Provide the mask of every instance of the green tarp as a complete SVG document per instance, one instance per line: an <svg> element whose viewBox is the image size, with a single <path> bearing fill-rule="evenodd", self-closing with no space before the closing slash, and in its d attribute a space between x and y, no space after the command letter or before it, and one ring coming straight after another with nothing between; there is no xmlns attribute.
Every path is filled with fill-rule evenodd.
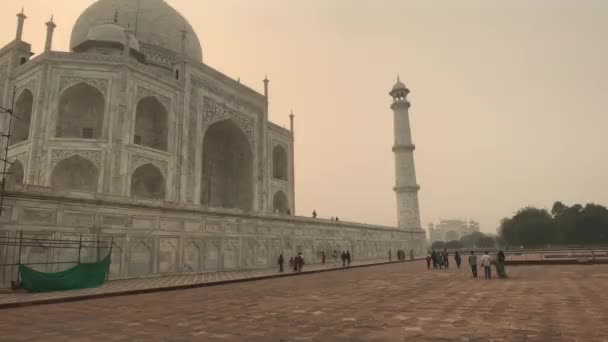
<svg viewBox="0 0 608 342"><path fill-rule="evenodd" d="M55 273L47 273L36 271L24 265L19 265L19 270L21 277L21 286L29 292L44 292L61 291L96 287L103 284L109 271L111 260L111 252L104 259L95 263L82 263L64 271Z"/></svg>

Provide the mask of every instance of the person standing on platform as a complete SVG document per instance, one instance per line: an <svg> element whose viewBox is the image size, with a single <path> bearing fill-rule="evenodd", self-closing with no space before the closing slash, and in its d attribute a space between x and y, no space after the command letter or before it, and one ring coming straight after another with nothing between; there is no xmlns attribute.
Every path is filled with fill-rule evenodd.
<svg viewBox="0 0 608 342"><path fill-rule="evenodd" d="M443 254L442 256L444 265L447 270L449 267L449 252L448 254L447 249L444 248Z"/></svg>
<svg viewBox="0 0 608 342"><path fill-rule="evenodd" d="M492 259L488 252L485 252L481 259L481 263L484 268L484 275L485 279L491 279L492 265Z"/></svg>
<svg viewBox="0 0 608 342"><path fill-rule="evenodd" d="M347 250L346 253L346 259L347 265L349 268L351 261L351 255L349 250Z"/></svg>
<svg viewBox="0 0 608 342"><path fill-rule="evenodd" d="M342 265L343 267L346 266L346 255L344 251L342 251L341 255Z"/></svg>
<svg viewBox="0 0 608 342"><path fill-rule="evenodd" d="M322 264L325 264L326 258L326 256L325 251L322 251Z"/></svg>
<svg viewBox="0 0 608 342"><path fill-rule="evenodd" d="M473 277L473 278L477 278L477 257L474 252L475 251L471 251L471 253L468 260L469 260L469 265L470 265Z"/></svg>
<svg viewBox="0 0 608 342"><path fill-rule="evenodd" d="M436 269L437 267L437 254L435 250L432 250L431 255L432 262L433 266L433 269Z"/></svg>
<svg viewBox="0 0 608 342"><path fill-rule="evenodd" d="M427 255L426 259L427 265L427 269L430 269L431 263L431 256L429 255Z"/></svg>
<svg viewBox="0 0 608 342"><path fill-rule="evenodd" d="M461 261L461 257L458 251L456 251L455 254L454 258L458 269L459 267L460 269Z"/></svg>
<svg viewBox="0 0 608 342"><path fill-rule="evenodd" d="M281 273L285 270L283 269L284 267L284 259L282 254L281 253L278 259L279 271Z"/></svg>
<svg viewBox="0 0 608 342"><path fill-rule="evenodd" d="M414 251L412 248L410 251L410 260L413 261L414 259Z"/></svg>

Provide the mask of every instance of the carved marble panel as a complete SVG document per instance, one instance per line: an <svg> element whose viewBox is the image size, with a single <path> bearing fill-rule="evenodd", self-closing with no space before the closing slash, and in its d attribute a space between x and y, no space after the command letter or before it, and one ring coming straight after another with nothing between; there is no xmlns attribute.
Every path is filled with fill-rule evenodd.
<svg viewBox="0 0 608 342"><path fill-rule="evenodd" d="M238 267L238 240L225 240L223 250L223 269L234 269Z"/></svg>
<svg viewBox="0 0 608 342"><path fill-rule="evenodd" d="M165 178L167 178L167 174L168 166L166 161L157 159L153 157L139 153L133 153L131 160L131 174L139 167L147 164L151 164L157 167Z"/></svg>
<svg viewBox="0 0 608 342"><path fill-rule="evenodd" d="M231 119L240 127L247 137L253 150L255 145L255 132L256 120L249 116L236 111L229 108L225 105L219 103L208 97L204 97L202 121L203 133L212 124L219 121L227 119Z"/></svg>
<svg viewBox="0 0 608 342"><path fill-rule="evenodd" d="M159 240L158 267L158 273L173 273L177 272L178 248L179 238L163 238L162 236Z"/></svg>
<svg viewBox="0 0 608 342"><path fill-rule="evenodd" d="M206 251L205 256L205 269L208 271L214 271L219 269L220 243L218 240L207 240L205 250Z"/></svg>
<svg viewBox="0 0 608 342"><path fill-rule="evenodd" d="M104 94L104 98L107 94L108 90L108 80L106 79L93 78L89 78L70 76L61 76L59 84L59 93L62 93L66 89L76 84L85 83L89 85L94 87Z"/></svg>
<svg viewBox="0 0 608 342"><path fill-rule="evenodd" d="M133 238L131 242L131 248L130 248L128 272L131 277L143 276L152 273L153 269L153 249L152 238Z"/></svg>
<svg viewBox="0 0 608 342"><path fill-rule="evenodd" d="M202 250L202 242L198 240L188 240L185 247L184 254L184 263L183 272L202 272L201 266Z"/></svg>
<svg viewBox="0 0 608 342"><path fill-rule="evenodd" d="M95 222L95 214L90 212L64 211L62 220L64 225L70 227L90 227L94 226Z"/></svg>
<svg viewBox="0 0 608 342"><path fill-rule="evenodd" d="M96 150L75 150L57 149L53 149L51 153L51 162L50 169L52 170L59 162L72 156L77 155L92 162L97 168L97 169L101 171L102 162L103 156L102 151Z"/></svg>

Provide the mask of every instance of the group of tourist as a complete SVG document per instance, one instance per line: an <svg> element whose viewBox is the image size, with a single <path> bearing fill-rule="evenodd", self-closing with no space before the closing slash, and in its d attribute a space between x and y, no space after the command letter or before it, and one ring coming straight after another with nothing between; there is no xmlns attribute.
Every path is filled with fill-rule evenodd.
<svg viewBox="0 0 608 342"><path fill-rule="evenodd" d="M406 254L404 250L398 249L396 252L397 259L400 261L405 261L406 259ZM412 248L410 251L410 260L414 260L414 252ZM390 249L388 253L389 261L392 261L392 252Z"/></svg>
<svg viewBox="0 0 608 342"><path fill-rule="evenodd" d="M426 259L427 263L427 268L430 269L432 263L433 269L448 269L450 264L449 259L449 254L446 248L443 252L432 250ZM458 251L456 251L454 255L454 260L456 263L457 268L460 268L462 259Z"/></svg>
<svg viewBox="0 0 608 342"><path fill-rule="evenodd" d="M289 263L290 269L292 269L294 273L295 272L302 272L302 269L305 262L302 253L298 253L298 255L290 258ZM279 272L283 273L284 269L284 261L283 254L280 254L277 262L279 266Z"/></svg>
<svg viewBox="0 0 608 342"><path fill-rule="evenodd" d="M313 210L312 214L312 218L317 218L317 214L316 210ZM332 216L330 220L333 221L337 221L335 222L339 221L339 218L337 216L335 217Z"/></svg>
<svg viewBox="0 0 608 342"><path fill-rule="evenodd" d="M492 273L492 265L494 265L499 278L506 278L507 276L505 269L506 258L504 252L500 251L497 253L496 257L493 257L486 251L479 261L484 270L484 275L485 279L491 279ZM428 269L431 269L431 264L434 269L448 269L450 264L449 259L449 254L446 248L442 252L438 251L432 250L426 259ZM477 265L478 267L478 261L477 256L474 251L471 251L468 260L471 270L473 278L477 278L478 272ZM457 268L460 268L461 262L461 256L457 250L454 254L454 261L456 262Z"/></svg>

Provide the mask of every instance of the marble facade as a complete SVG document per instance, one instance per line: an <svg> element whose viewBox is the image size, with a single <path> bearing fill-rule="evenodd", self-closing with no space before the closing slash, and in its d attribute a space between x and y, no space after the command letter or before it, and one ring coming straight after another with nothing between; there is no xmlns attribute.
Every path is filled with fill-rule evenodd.
<svg viewBox="0 0 608 342"><path fill-rule="evenodd" d="M399 228L295 217L294 158L294 115L290 114L291 128L286 129L268 121L269 81L264 79L264 94L259 93L203 63L201 45L192 28L182 16L162 0L99 0L85 10L72 29L71 52L52 51L52 42L55 22L46 23L47 37L44 52L34 56L31 46L21 38L26 15L19 13L16 39L0 49L0 105L13 108L20 119L10 123L6 115L0 119L4 133L10 125L13 136L9 143L7 189L0 233L7 236L17 231L56 239L98 235L113 239L116 247L111 276L116 278L182 272L204 272L228 269L272 266L281 251L287 257L302 251L307 260L320 261L320 250L350 249L355 258L375 258L387 255L389 249L399 248L423 253L425 241L419 222L417 194L410 191L410 201L399 200L409 207L399 209ZM58 260L59 256L42 246L23 259ZM398 167L413 175L413 162Z"/></svg>

